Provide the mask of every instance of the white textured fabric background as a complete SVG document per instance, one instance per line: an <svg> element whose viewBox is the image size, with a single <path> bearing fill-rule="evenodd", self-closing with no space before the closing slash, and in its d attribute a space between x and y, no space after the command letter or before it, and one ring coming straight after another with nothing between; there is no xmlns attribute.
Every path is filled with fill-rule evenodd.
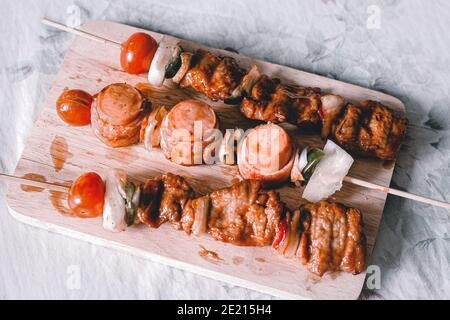
<svg viewBox="0 0 450 320"><path fill-rule="evenodd" d="M408 137L399 157L392 186L450 202L450 34L450 3L446 1L400 0L378 1L325 0L319 1L263 1L259 0L179 1L136 0L132 1L3 0L0 15L0 164L2 172L13 172L30 130L71 40L72 36L42 27L39 20L45 16L66 23L96 19L112 20L170 34L218 47L231 47L244 54L291 66L386 92L400 98L407 106L410 123ZM5 186L0 183L0 298L93 298L157 299L165 298L208 299L272 298L267 295L226 284L128 255L20 224L9 215L5 199ZM450 298L450 214L445 210L389 196L371 264L380 265L382 275L381 290L363 291L362 298ZM74 268L81 271L80 288L76 289L69 282Z"/></svg>

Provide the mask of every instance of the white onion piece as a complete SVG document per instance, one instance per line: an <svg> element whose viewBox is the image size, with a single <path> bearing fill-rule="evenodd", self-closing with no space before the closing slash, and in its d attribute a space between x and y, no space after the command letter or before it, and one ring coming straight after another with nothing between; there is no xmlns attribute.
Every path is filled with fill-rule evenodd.
<svg viewBox="0 0 450 320"><path fill-rule="evenodd" d="M317 202L326 199L337 191L341 189L343 180L353 163L354 159L345 151L331 140L328 140L323 150L325 154L316 167L303 193L303 198L311 202Z"/></svg>
<svg viewBox="0 0 450 320"><path fill-rule="evenodd" d="M332 94L326 94L321 97L321 106L323 114L323 119L322 130L321 134L323 138L326 138L330 133L332 126L333 121L334 121L341 111L345 104L345 99L341 96L336 95Z"/></svg>
<svg viewBox="0 0 450 320"><path fill-rule="evenodd" d="M105 199L103 213L103 228L113 232L119 232L123 231L127 228L127 224L125 220L126 210L125 200L122 195L126 182L126 174L124 171L114 169L109 171L105 180Z"/></svg>
<svg viewBox="0 0 450 320"><path fill-rule="evenodd" d="M301 211L297 210L293 213L292 218L290 224L290 229L287 247L284 253L284 257L291 258L295 257L295 254L297 250L300 240L300 233L298 229L298 226L300 218L300 212Z"/></svg>
<svg viewBox="0 0 450 320"><path fill-rule="evenodd" d="M141 191L141 187L137 186L132 198L131 201L135 208L138 208L140 201Z"/></svg>
<svg viewBox="0 0 450 320"><path fill-rule="evenodd" d="M298 181L304 181L304 178L302 174L301 170L299 170L299 152L296 152L295 155L294 162L291 173L291 182L295 183Z"/></svg>
<svg viewBox="0 0 450 320"><path fill-rule="evenodd" d="M117 169L111 169L108 175L113 181L117 186L119 194L120 194L123 199L126 199L126 193L125 188L127 181L127 175L125 171ZM112 172L114 172L114 175L112 175Z"/></svg>
<svg viewBox="0 0 450 320"><path fill-rule="evenodd" d="M158 87L162 86L165 78L166 68L170 61L172 57L172 53L176 48L177 42L171 39L167 38L163 38L163 40L159 44L158 48L156 51L149 70L148 76L148 80L151 85Z"/></svg>
<svg viewBox="0 0 450 320"><path fill-rule="evenodd" d="M300 155L298 166L298 170L299 169L301 173L305 167L308 163L308 159L307 158L309 150L309 148L307 147L303 149Z"/></svg>
<svg viewBox="0 0 450 320"><path fill-rule="evenodd" d="M209 209L210 204L210 200L209 196L203 196L205 197L198 198L194 200L193 206L196 206L196 209L194 213L194 220L192 228L192 233L197 236L201 235L205 233L206 233L207 225L207 220Z"/></svg>
<svg viewBox="0 0 450 320"><path fill-rule="evenodd" d="M181 60L182 60L180 69L178 71L172 79L172 81L176 83L180 83L189 69L193 55L193 54L188 52L185 52L181 53Z"/></svg>
<svg viewBox="0 0 450 320"><path fill-rule="evenodd" d="M303 176L303 170L307 164L307 156L309 149L310 148L306 147L300 152L296 152L293 167L291 173L291 182L295 183L298 181L305 181L305 179Z"/></svg>
<svg viewBox="0 0 450 320"><path fill-rule="evenodd" d="M261 74L258 67L254 64L251 69L249 71L244 77L242 81L241 89L240 90L244 91L249 96L253 87L258 81L261 77Z"/></svg>
<svg viewBox="0 0 450 320"><path fill-rule="evenodd" d="M208 164L213 164L220 155L221 150L222 146L223 140L221 137L217 137L213 135L212 136L206 137L204 138L203 143L208 143L203 149L202 155L202 159L203 163Z"/></svg>
<svg viewBox="0 0 450 320"><path fill-rule="evenodd" d="M235 139L234 134L232 134L227 130L225 134L219 149L219 158L222 164L233 165L235 164L235 149L234 145Z"/></svg>
<svg viewBox="0 0 450 320"><path fill-rule="evenodd" d="M142 190L142 186L136 186L136 189L134 193L131 201L134 206L135 210L139 207ZM134 225L140 224L141 222L139 218L137 217L137 213L135 213Z"/></svg>
<svg viewBox="0 0 450 320"><path fill-rule="evenodd" d="M156 106L147 118L147 124L145 127L143 140L145 149L149 151L160 146L161 140L160 129L163 121L168 112L164 106Z"/></svg>
<svg viewBox="0 0 450 320"><path fill-rule="evenodd" d="M164 154L166 158L170 158L170 157L172 150L172 146L169 142L169 138L168 122L168 118L169 117L165 116L162 121L160 132L160 147L163 151Z"/></svg>
<svg viewBox="0 0 450 320"><path fill-rule="evenodd" d="M144 136L144 148L149 151L151 151L153 147L152 144L153 146L151 139L153 133L156 128L157 124L158 124L156 120L155 119L151 119L147 125L145 129Z"/></svg>

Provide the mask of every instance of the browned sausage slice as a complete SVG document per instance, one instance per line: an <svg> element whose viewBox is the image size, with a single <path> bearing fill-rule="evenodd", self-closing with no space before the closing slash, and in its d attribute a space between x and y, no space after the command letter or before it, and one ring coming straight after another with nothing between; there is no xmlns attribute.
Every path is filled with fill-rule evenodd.
<svg viewBox="0 0 450 320"><path fill-rule="evenodd" d="M238 165L241 175L246 179L253 179L260 180L268 184L277 184L286 181L290 176L294 158L293 148L291 138L283 128L277 125L269 123L256 127L241 143L238 150Z"/></svg>
<svg viewBox="0 0 450 320"><path fill-rule="evenodd" d="M186 165L201 164L203 160L202 150L214 141L207 138L212 129L218 129L218 119L213 109L206 103L196 100L187 100L181 102L174 106L164 119L162 123L160 132L161 138L161 146L167 158L179 164ZM195 125L201 126L201 132L195 133Z"/></svg>
<svg viewBox="0 0 450 320"><path fill-rule="evenodd" d="M107 145L114 147L118 147L127 146L138 142L142 121L150 110L150 105L140 91L129 85L120 83L107 86L98 94L92 106L91 117L92 128L96 136Z"/></svg>
<svg viewBox="0 0 450 320"><path fill-rule="evenodd" d="M139 116L143 109L144 98L140 92L135 88L127 84L121 83L113 84L106 87L98 94L97 100L98 102L97 109L101 118L113 125L126 125L135 120Z"/></svg>
<svg viewBox="0 0 450 320"><path fill-rule="evenodd" d="M194 125L195 121L201 121L202 128L204 133L208 130L216 127L217 123L217 118L215 113L213 109L207 104L201 101L191 99L193 100L186 100L179 103L169 112L168 117L168 129L172 131L174 130L181 129L187 130L190 134L194 135Z"/></svg>

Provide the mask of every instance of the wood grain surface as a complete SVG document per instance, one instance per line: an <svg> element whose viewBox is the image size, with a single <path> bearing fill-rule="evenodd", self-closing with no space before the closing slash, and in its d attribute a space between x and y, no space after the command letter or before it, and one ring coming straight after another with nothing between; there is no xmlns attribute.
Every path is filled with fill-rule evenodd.
<svg viewBox="0 0 450 320"><path fill-rule="evenodd" d="M11 183L7 195L11 213L19 220L32 225L104 246L111 247L219 280L286 298L343 299L353 299L358 297L364 282L365 274L330 273L321 278L310 273L297 260L284 258L269 247L264 248L238 247L218 242L207 236L201 238L189 237L182 232L177 231L167 224L156 230L142 226L132 227L121 233L110 233L102 228L100 219L84 220L72 217L66 206L66 194L22 186ZM236 166L219 165L188 167L182 167L166 160L161 151L147 152L141 144L119 149L109 148L95 138L90 127L69 127L58 118L55 108L56 99L65 88L79 88L94 94L110 83L125 82L134 85L146 81L146 75L135 76L122 73L119 62L119 49L76 37L66 55L62 66L51 89L16 169L15 175L36 177L51 182L70 183L84 172L95 171L102 174L110 167L125 169L134 179L143 181L147 178L166 172L171 172L183 175L198 193L204 193L227 186L239 176ZM301 85L319 87L325 92L331 92L342 95L353 102L365 99L378 100L396 110L404 111L404 105L397 99L385 94L290 68L257 60L222 50L206 48L216 53L235 57L241 65L248 68L255 63L268 75L279 77L284 81ZM333 199L362 210L370 255L375 241L386 198L385 194L344 183L343 189L334 195ZM256 123L244 118L236 107L208 101L201 95L189 90L179 90L169 79L162 88L150 90L150 96L155 103L171 106L184 99L193 98L203 100L214 107L220 119L222 129L239 127L244 128L254 127ZM379 160L357 158L349 175L385 186L389 186L394 166L386 167ZM125 41L130 34L139 30L133 27L105 21L93 21L83 26L83 29L119 42ZM323 146L324 142L316 135L300 133L291 125L283 125L300 145ZM292 186L286 186L279 189L282 199L291 209L302 203L301 190ZM217 253L221 259L210 259L201 255L202 247ZM188 41L181 40L183 47L188 50L205 47ZM145 30L159 41L163 35Z"/></svg>

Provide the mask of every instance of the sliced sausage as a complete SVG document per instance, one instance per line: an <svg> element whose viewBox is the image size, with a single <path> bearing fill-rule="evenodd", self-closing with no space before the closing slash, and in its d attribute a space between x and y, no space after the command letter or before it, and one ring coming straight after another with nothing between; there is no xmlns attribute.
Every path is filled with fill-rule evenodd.
<svg viewBox="0 0 450 320"><path fill-rule="evenodd" d="M214 141L207 139L212 129L217 129L219 125L217 116L212 108L206 103L196 100L187 100L181 102L174 106L164 119L162 123L160 132L161 138L161 146L167 158L179 164L188 165L201 164L203 160L202 150ZM195 123L201 127L201 132L195 132Z"/></svg>
<svg viewBox="0 0 450 320"><path fill-rule="evenodd" d="M104 88L97 96L98 106L98 112L101 118L113 125L126 125L132 122L140 115L143 110L144 104L144 98L140 92L134 87L124 83L118 83L116 84L112 84Z"/></svg>
<svg viewBox="0 0 450 320"><path fill-rule="evenodd" d="M127 146L139 142L139 135L142 121L150 111L151 104L142 95L140 91L129 85L125 84L113 84L104 88L98 95L93 104L91 114L91 121L93 130L96 136L107 145L114 147L118 147Z"/></svg>
<svg viewBox="0 0 450 320"><path fill-rule="evenodd" d="M291 138L284 129L277 125L269 123L257 127L243 139L238 148L238 164L239 170L243 178L260 180L266 184L272 185L281 183L289 179L295 157L295 153L292 144Z"/></svg>

